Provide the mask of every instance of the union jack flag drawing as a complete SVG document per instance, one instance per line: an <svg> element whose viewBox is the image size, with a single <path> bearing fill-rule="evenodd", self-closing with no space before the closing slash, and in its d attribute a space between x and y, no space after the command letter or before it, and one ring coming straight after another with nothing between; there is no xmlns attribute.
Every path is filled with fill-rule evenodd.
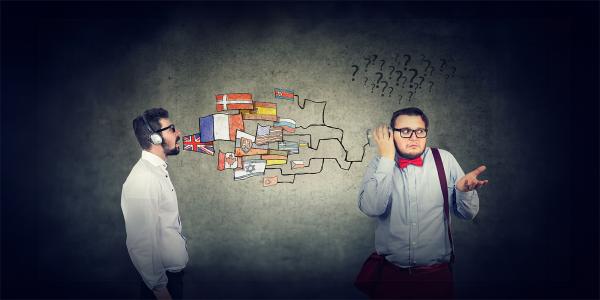
<svg viewBox="0 0 600 300"><path fill-rule="evenodd" d="M184 144L183 150L190 151L199 152L204 153L210 155L214 155L215 149L214 151L214 146L212 141L208 142L201 142L201 137L199 133L193 135L183 136L183 146Z"/></svg>

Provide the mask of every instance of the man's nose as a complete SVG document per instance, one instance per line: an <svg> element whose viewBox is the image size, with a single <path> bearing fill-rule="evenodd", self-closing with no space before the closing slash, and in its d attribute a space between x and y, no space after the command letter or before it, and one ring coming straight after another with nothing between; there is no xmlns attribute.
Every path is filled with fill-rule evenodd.
<svg viewBox="0 0 600 300"><path fill-rule="evenodd" d="M411 140L416 140L418 139L416 135L416 131L412 131L414 132L411 132L411 134L409 138Z"/></svg>

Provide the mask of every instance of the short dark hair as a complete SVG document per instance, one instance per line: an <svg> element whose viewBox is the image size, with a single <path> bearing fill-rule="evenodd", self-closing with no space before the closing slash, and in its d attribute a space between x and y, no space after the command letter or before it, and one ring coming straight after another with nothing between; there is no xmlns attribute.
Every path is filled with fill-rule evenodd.
<svg viewBox="0 0 600 300"><path fill-rule="evenodd" d="M140 115L133 120L133 127L134 133L142 149L146 150L150 148L152 144L150 138L151 133L148 129L144 123L142 115ZM148 122L150 127L153 131L160 129L160 124L159 120L162 118L168 118L169 116L168 111L162 108L152 108L142 112Z"/></svg>
<svg viewBox="0 0 600 300"><path fill-rule="evenodd" d="M423 111L418 108L414 107L407 107L409 108L400 109L393 113L390 123L390 128L394 128L395 121L397 117L401 115L416 116L420 116L425 124L425 128L428 129L429 122L427 117Z"/></svg>

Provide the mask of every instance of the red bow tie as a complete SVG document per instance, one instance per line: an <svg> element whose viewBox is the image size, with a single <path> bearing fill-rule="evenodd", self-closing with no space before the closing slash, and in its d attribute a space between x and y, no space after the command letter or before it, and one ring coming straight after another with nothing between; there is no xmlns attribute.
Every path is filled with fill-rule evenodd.
<svg viewBox="0 0 600 300"><path fill-rule="evenodd" d="M421 157L419 155L419 157L412 159L399 158L397 162L398 167L402 169L403 168L407 167L410 164L412 164L419 167L423 165L423 161Z"/></svg>

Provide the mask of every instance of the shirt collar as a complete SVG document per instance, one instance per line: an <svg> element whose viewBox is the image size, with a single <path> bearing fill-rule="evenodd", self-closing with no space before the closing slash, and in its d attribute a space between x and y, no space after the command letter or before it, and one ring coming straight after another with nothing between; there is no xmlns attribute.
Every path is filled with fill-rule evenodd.
<svg viewBox="0 0 600 300"><path fill-rule="evenodd" d="M142 153L142 159L144 159L150 162L152 165L157 166L162 166L166 171L167 166L168 166L166 161L162 160L161 158L154 154L148 151L143 150Z"/></svg>

